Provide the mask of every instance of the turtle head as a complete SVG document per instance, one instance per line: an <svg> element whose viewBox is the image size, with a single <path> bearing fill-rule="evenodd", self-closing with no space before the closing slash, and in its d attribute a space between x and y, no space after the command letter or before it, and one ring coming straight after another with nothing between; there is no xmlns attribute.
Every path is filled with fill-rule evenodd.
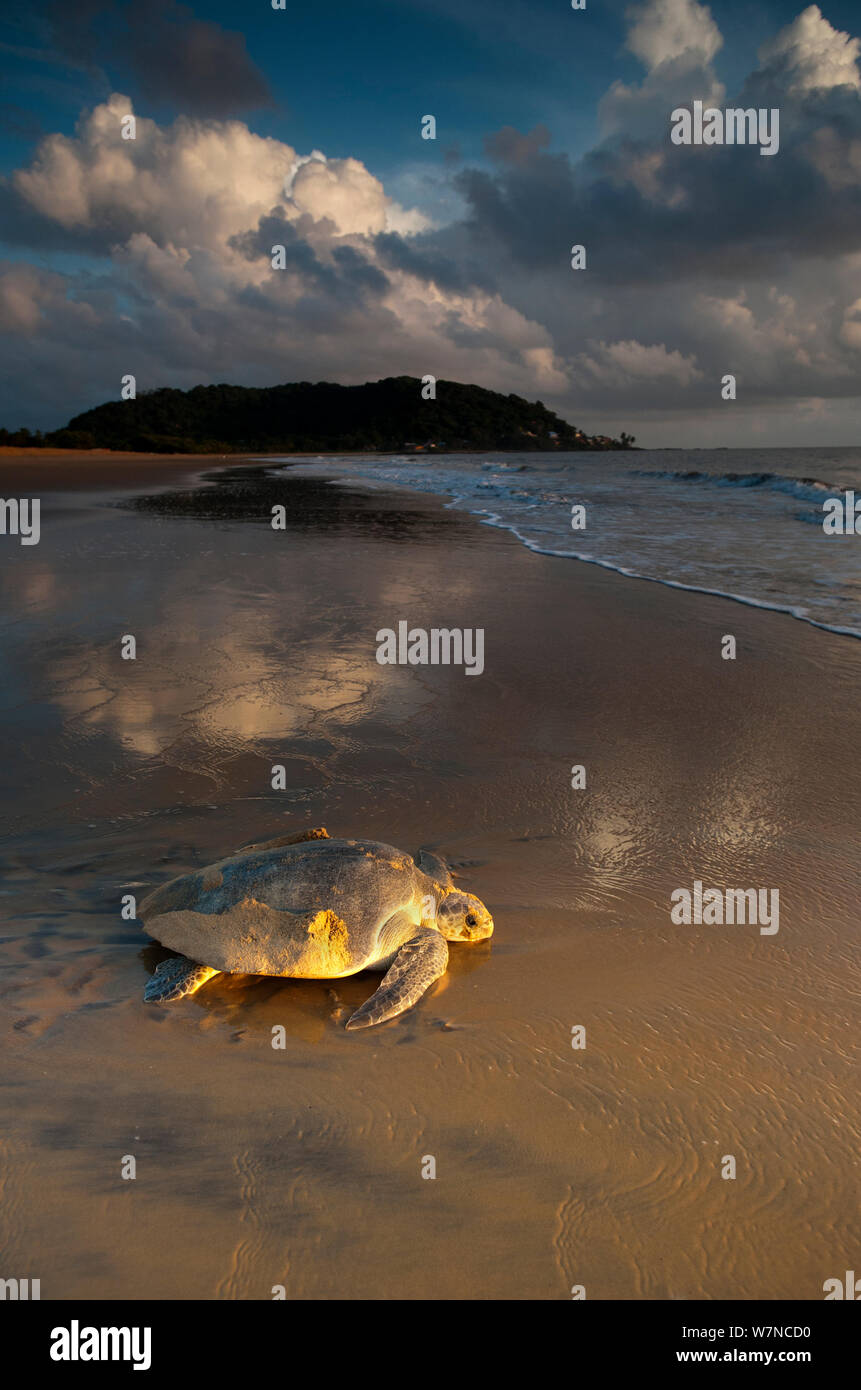
<svg viewBox="0 0 861 1390"><path fill-rule="evenodd" d="M436 924L440 932L447 940L476 942L490 937L494 929L493 919L485 906L477 896L455 890L444 896L437 907Z"/></svg>

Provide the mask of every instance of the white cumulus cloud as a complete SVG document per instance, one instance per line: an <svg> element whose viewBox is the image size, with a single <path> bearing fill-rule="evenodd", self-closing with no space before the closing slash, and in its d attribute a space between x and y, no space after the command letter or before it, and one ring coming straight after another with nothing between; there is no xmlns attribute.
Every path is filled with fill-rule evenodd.
<svg viewBox="0 0 861 1390"><path fill-rule="evenodd" d="M722 45L723 39L709 9L695 0L648 0L645 5L630 9L625 13L630 24L625 45L646 66L647 74L642 83L630 86L615 80L600 103L599 112L604 133L626 130L639 138L658 136L666 126L669 113L675 106L699 99L708 105L720 105L726 91L713 72L712 61Z"/></svg>
<svg viewBox="0 0 861 1390"><path fill-rule="evenodd" d="M140 389L228 379L252 384L318 377L360 382L384 375L448 375L523 394L566 387L547 329L492 290L471 286L468 275L453 289L448 259L409 252L427 223L421 212L401 206L358 158L329 158L317 149L307 156L275 139L257 136L240 121L177 120L170 126L137 116L136 139L122 139L122 119L133 112L129 98L116 94L80 119L74 136L49 135L11 182L21 205L45 226L85 234L104 256L101 275L56 275L16 262L0 273L0 332L40 340L40 360L50 368L52 356L67 352L70 325L78 333L78 358L91 378L76 401L57 401L58 424L72 411L115 396L119 371L134 371ZM272 246L285 246L285 269L272 266Z"/></svg>
<svg viewBox="0 0 861 1390"><path fill-rule="evenodd" d="M590 351L578 357L578 367L603 384L622 387L629 381L672 381L683 387L702 375L693 356L686 356L677 350L668 350L664 343L647 345L633 339L610 343L602 342L590 346Z"/></svg>
<svg viewBox="0 0 861 1390"><path fill-rule="evenodd" d="M857 59L861 53L861 41L835 29L823 15L816 4L807 7L793 22L762 46L759 52L760 61L767 67L784 71L788 77L788 90L801 93L845 85L857 89L861 88Z"/></svg>
<svg viewBox="0 0 861 1390"><path fill-rule="evenodd" d="M705 65L711 61L722 46L723 39L708 7L693 0L649 0L645 5L627 10L627 18L632 21L625 44L644 64L650 71L670 61L685 59L689 66Z"/></svg>

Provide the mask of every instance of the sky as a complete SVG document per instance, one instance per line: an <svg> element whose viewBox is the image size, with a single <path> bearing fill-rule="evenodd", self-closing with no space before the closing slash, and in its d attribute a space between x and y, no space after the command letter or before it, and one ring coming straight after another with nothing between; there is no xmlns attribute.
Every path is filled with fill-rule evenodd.
<svg viewBox="0 0 861 1390"><path fill-rule="evenodd" d="M539 400L588 432L633 432L644 447L855 445L861 435L861 15L856 2L806 6L785 1L589 0L578 11L566 0L385 0L187 5L171 0L8 1L0 21L0 176L3 180L0 226L0 426L56 429L76 413L119 396L123 375L134 374L138 390L222 382L262 386L298 379L356 383L401 374L459 380ZM779 112L779 149L767 157L754 145L676 145L670 138L673 110L695 102ZM585 269L571 269L573 245L585 246ZM436 119L436 139L421 138L427 115ZM726 375L736 378L736 399L723 399ZM275 245L284 246L283 269L272 268Z"/></svg>

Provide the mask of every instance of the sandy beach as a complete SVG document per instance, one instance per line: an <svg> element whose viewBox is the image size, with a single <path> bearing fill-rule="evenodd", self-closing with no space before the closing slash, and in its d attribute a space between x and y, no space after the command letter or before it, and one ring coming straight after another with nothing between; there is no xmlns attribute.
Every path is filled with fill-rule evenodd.
<svg viewBox="0 0 861 1390"><path fill-rule="evenodd" d="M54 450L47 448L17 449L4 445L0 449L0 479L6 495L35 486L42 492L107 490L112 496L129 488L136 492L153 485L181 486L185 480L195 479L211 469L226 466L257 465L257 461L240 456L204 454L151 454L108 450Z"/></svg>
<svg viewBox="0 0 861 1390"><path fill-rule="evenodd" d="M0 1239L9 1269L40 1280L43 1299L269 1299L280 1284L290 1299L567 1299L579 1284L591 1299L822 1299L823 1281L857 1266L857 989L861 787L852 760L861 739L861 643L775 614L538 554L433 497L290 477L272 481L241 461L175 457L77 460L4 454L0 492L42 497L42 541L31 548L3 538L2 766L9 789L2 853L2 1075ZM450 970L411 1013L379 1028L347 1034L343 1023L377 983L366 975L327 983L220 977L176 1007L143 1004L143 984L165 952L120 913L121 900L257 839L321 823L332 832L440 852L496 919L492 942L452 948ZM400 622L485 629L484 672L378 665L375 634ZM694 884L779 889L780 931L764 936L755 925L674 925L670 894ZM267 524L272 501L286 506L286 531ZM120 660L122 635L136 635L137 660ZM274 763L287 768L287 791L270 790ZM724 635L736 636L737 660L721 660ZM586 787L571 788L572 765L586 767ZM136 1157L135 1181L120 1176L125 1156ZM436 1180L421 1177L426 1155L436 1158ZM287 1048L272 1049L275 1026L285 1027Z"/></svg>

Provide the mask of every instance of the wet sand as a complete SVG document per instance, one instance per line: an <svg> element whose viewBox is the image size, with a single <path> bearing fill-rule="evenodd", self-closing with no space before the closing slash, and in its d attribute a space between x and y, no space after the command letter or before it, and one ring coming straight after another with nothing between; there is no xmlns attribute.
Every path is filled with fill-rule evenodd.
<svg viewBox="0 0 861 1390"><path fill-rule="evenodd" d="M2 873L0 1237L6 1276L40 1278L43 1298L269 1299L280 1284L289 1298L567 1299L576 1283L593 1299L822 1299L822 1281L857 1266L857 932L861 644L775 615L540 555L430 497L295 479L259 486L255 470L198 489L199 457L180 472L183 499L114 506L99 480L44 497L39 546L2 538L2 760L6 787ZM120 914L120 900L254 839L322 823L333 833L438 849L495 914L492 942L452 948L450 971L409 1015L376 1029L346 1034L343 1022L377 984L367 975L330 983L220 978L171 1008L142 1004L144 980L165 953ZM485 628L485 673L377 665L375 632L404 618L410 625ZM674 926L669 894L698 878L708 886L779 888L780 932L762 937L755 926ZM285 533L266 524L273 488L288 510ZM153 490L149 463L111 488ZM121 635L137 636L137 661L120 660ZM272 764L286 766L288 791L270 790ZM721 660L723 634L737 636L738 660ZM587 788L570 788L573 763L587 766ZM121 1180L124 1155L137 1158L136 1180ZM574 1026L586 1026L586 1050L571 1049ZM720 1177L725 1154L736 1158L736 1180ZM286 1028L286 1050L271 1048L274 1026ZM436 1180L421 1178L426 1155L436 1158Z"/></svg>

